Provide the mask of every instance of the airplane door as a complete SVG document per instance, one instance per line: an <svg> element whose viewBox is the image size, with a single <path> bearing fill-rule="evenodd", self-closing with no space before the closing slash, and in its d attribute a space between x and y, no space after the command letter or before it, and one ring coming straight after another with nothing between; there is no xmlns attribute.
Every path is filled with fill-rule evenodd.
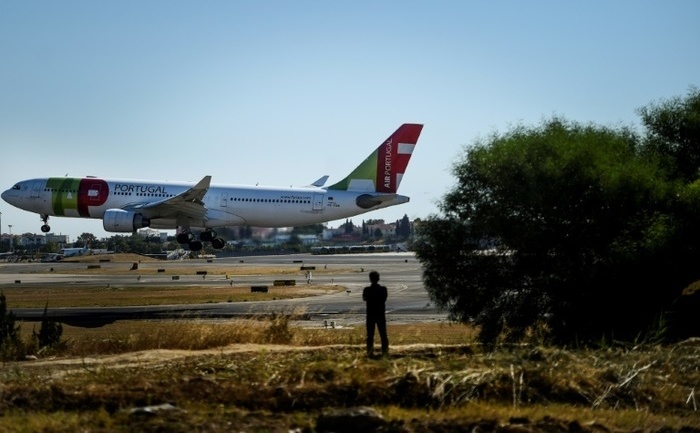
<svg viewBox="0 0 700 433"><path fill-rule="evenodd" d="M223 192L221 195L221 207L227 207L228 199L228 194L227 192Z"/></svg>
<svg viewBox="0 0 700 433"><path fill-rule="evenodd" d="M315 211L322 211L323 209L323 195L319 194L314 194L313 199L313 208L311 208Z"/></svg>

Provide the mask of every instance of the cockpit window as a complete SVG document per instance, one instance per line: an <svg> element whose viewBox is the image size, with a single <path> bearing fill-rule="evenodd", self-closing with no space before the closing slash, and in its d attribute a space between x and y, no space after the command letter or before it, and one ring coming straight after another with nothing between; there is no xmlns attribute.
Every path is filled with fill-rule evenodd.
<svg viewBox="0 0 700 433"><path fill-rule="evenodd" d="M12 189L15 190L19 190L21 189L19 184L15 184Z"/></svg>

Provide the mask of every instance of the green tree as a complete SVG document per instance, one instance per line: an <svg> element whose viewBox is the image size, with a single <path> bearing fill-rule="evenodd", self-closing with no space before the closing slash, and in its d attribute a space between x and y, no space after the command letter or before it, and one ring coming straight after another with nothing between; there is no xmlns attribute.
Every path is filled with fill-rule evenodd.
<svg viewBox="0 0 700 433"><path fill-rule="evenodd" d="M671 172L672 177L688 182L692 182L698 179L700 172L700 89L692 87L685 98L677 97L672 98L640 108L638 112L646 129L646 139L643 147L647 152L659 158L663 166Z"/></svg>
<svg viewBox="0 0 700 433"><path fill-rule="evenodd" d="M39 333L33 332L33 337L37 342L39 349L46 347L52 347L59 344L61 340L63 329L63 327L61 323L50 320L48 316L48 302L42 316L41 327Z"/></svg>
<svg viewBox="0 0 700 433"><path fill-rule="evenodd" d="M78 236L77 240L72 245L77 248L82 248L88 246L94 247L97 240L96 236L91 233L85 232Z"/></svg>
<svg viewBox="0 0 700 433"><path fill-rule="evenodd" d="M117 252L119 253L130 252L129 247L128 240L127 242L128 237L123 235L114 235L107 240L107 249L111 251Z"/></svg>
<svg viewBox="0 0 700 433"><path fill-rule="evenodd" d="M699 215L687 204L700 203L688 194L679 194L678 183L659 167L656 158L646 158L640 150L640 138L628 130L578 124L555 118L535 128L517 127L506 133L476 142L453 168L457 183L440 204L443 215L430 217L419 225L416 252L424 267L424 282L435 304L448 310L454 319L480 325L480 339L493 343L501 334L511 339L521 338L528 328L544 323L558 342L595 339L605 336L630 339L649 329L687 284L700 278L700 272L692 264L700 260L697 231L686 232L686 224Z"/></svg>
<svg viewBox="0 0 700 433"><path fill-rule="evenodd" d="M306 234L318 235L322 234L325 228L325 224L314 224L312 225L303 226L297 227L293 227L292 233L297 235Z"/></svg>
<svg viewBox="0 0 700 433"><path fill-rule="evenodd" d="M53 242L47 242L43 247L44 252L51 253L55 253L59 252L59 246L57 243Z"/></svg>
<svg viewBox="0 0 700 433"><path fill-rule="evenodd" d="M354 232L354 225L351 220L347 219L346 218L346 222L340 227L343 227L344 228L344 232L345 234L349 234Z"/></svg>
<svg viewBox="0 0 700 433"><path fill-rule="evenodd" d="M397 238L404 239L409 238L411 234L410 219L405 214L401 220L397 220L396 225L395 231Z"/></svg>
<svg viewBox="0 0 700 433"><path fill-rule="evenodd" d="M19 358L23 351L23 347L20 335L20 326L16 324L16 315L7 309L6 296L0 291L0 359L15 359Z"/></svg>

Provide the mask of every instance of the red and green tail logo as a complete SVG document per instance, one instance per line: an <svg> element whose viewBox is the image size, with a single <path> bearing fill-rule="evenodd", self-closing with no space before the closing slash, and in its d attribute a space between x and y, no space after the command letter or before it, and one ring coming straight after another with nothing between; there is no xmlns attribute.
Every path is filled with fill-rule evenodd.
<svg viewBox="0 0 700 433"><path fill-rule="evenodd" d="M348 190L367 191L387 193L396 193L422 129L424 125L416 124L403 124L369 156L349 175L344 179L328 188L332 190Z"/></svg>

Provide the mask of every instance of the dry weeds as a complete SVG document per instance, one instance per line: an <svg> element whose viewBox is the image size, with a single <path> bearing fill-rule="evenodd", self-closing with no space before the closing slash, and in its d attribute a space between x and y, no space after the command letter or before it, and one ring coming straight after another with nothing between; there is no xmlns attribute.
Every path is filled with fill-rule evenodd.
<svg viewBox="0 0 700 433"><path fill-rule="evenodd" d="M96 344L94 354L88 356L89 346L82 346L83 354L3 365L0 375L0 431L148 430L183 431L314 431L316 416L329 407L341 408L362 405L375 407L389 420L388 431L422 432L481 431L509 431L528 432L551 431L601 432L606 431L699 432L700 422L695 394L700 384L700 339L667 346L607 347L594 350L525 345L501 347L494 351L485 351L472 339L473 330L457 325L416 325L391 327L392 351L388 359L370 360L363 355L362 330L306 330L291 326L289 317L280 316L271 321L259 320L225 324L167 322L150 337L129 333L125 341L142 341L133 348L154 345L155 350L117 351L116 355L97 355L105 348ZM462 335L460 344L425 344L427 335ZM413 337L423 327L422 338ZM150 413L136 410L149 406Z"/></svg>

